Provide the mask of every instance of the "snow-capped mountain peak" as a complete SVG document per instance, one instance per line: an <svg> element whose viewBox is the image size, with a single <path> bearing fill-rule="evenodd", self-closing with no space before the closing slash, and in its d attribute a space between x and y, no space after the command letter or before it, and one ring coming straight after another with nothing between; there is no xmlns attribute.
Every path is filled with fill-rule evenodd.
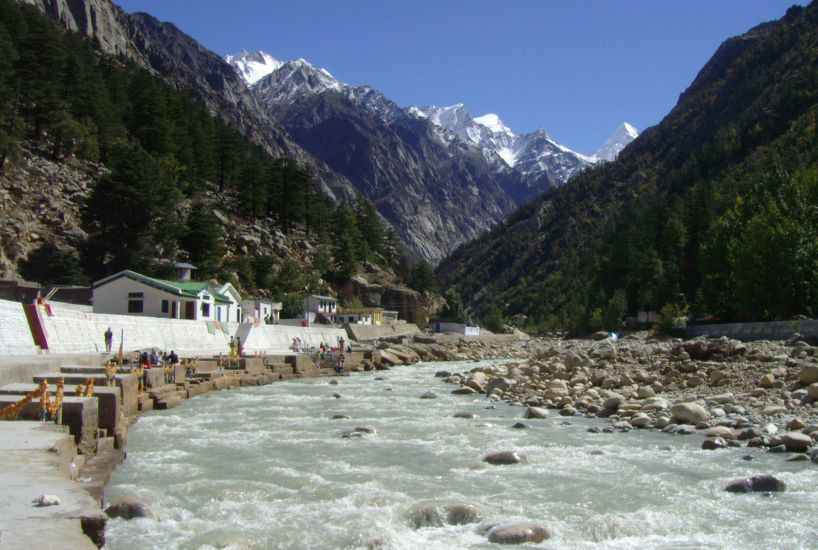
<svg viewBox="0 0 818 550"><path fill-rule="evenodd" d="M611 161L615 160L621 151L631 142L638 137L639 133L637 129L627 122L623 122L617 129L613 135L605 142L601 148L594 153L593 158L602 161Z"/></svg>
<svg viewBox="0 0 818 550"><path fill-rule="evenodd" d="M224 58L227 63L234 67L236 71L245 81L248 85L252 85L264 77L273 72L285 63L262 51L248 52L242 48L237 54L231 55L226 55Z"/></svg>

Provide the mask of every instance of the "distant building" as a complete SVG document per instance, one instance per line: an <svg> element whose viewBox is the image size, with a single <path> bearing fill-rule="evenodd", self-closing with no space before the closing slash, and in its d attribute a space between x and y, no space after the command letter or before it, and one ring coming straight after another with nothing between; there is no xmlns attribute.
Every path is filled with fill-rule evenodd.
<svg viewBox="0 0 818 550"><path fill-rule="evenodd" d="M269 318L273 324L277 324L280 319L280 313L282 309L282 303L259 299L249 299L242 302L245 320L251 322L258 320L262 322Z"/></svg>
<svg viewBox="0 0 818 550"><path fill-rule="evenodd" d="M383 324L383 310L380 308L355 308L357 309L342 308L339 312L327 316L330 321L335 324L352 324L379 325Z"/></svg>
<svg viewBox="0 0 818 550"><path fill-rule="evenodd" d="M92 286L93 312L101 313L161 317L176 319L226 321L241 321L238 317L240 309L236 307L236 294L232 286L221 286L228 294L223 294L215 287L207 282L183 281L173 281L153 278L129 270L125 270L95 282Z"/></svg>
<svg viewBox="0 0 818 550"><path fill-rule="evenodd" d="M328 296L314 295L310 295L305 298L305 312L308 314L313 313L316 320L322 318L329 320L332 315L338 313L338 300Z"/></svg>
<svg viewBox="0 0 818 550"><path fill-rule="evenodd" d="M216 320L226 322L242 322L242 297L232 284L228 282L216 288L216 293L225 297L230 301L230 305L217 304L216 309Z"/></svg>
<svg viewBox="0 0 818 550"><path fill-rule="evenodd" d="M430 322L430 326L434 333L453 333L462 334L468 336L480 336L480 326L471 326L448 319L438 319Z"/></svg>

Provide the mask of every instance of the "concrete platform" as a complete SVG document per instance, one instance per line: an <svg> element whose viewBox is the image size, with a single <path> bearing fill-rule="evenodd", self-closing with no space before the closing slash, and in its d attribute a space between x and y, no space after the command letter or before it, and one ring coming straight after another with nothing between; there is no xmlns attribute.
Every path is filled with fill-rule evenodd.
<svg viewBox="0 0 818 550"><path fill-rule="evenodd" d="M89 456L95 454L98 423L98 400L91 397L83 397L65 396L62 405L62 424L69 428L69 432L74 438L75 443L82 453ZM26 405L20 412L18 419L38 421L41 415L39 400L34 400ZM0 394L0 408L20 401L20 395L6 395ZM54 424L53 420L40 423Z"/></svg>
<svg viewBox="0 0 818 550"><path fill-rule="evenodd" d="M51 423L20 421L0 421L0 485L3 489L3 497L0 501L0 545L3 549L60 548L83 550L96 550L96 546L82 531L83 518L104 522L104 516L92 497L69 477L70 464L75 455L73 440L63 429ZM55 506L37 507L30 502L43 494L53 494L60 498L61 503Z"/></svg>
<svg viewBox="0 0 818 550"><path fill-rule="evenodd" d="M138 381L136 375L130 374L117 374L115 379L116 385L120 390L121 403L125 414L129 416L137 414L137 403ZM95 389L99 387L107 387L107 380L105 375L91 374L92 375L77 374L73 374L58 372L42 372L31 377L36 384L44 380L48 381L49 385L56 385L60 378L64 379L64 383L73 385L82 384L89 378L93 378Z"/></svg>
<svg viewBox="0 0 818 550"><path fill-rule="evenodd" d="M99 428L105 429L109 435L124 434L125 428L122 423L120 400L120 388L103 386L99 387L95 385L93 397L98 399ZM0 394L19 395L25 395L37 389L37 384L15 383L0 387ZM64 389L66 397L75 396L77 385L65 385ZM50 387L52 398L56 388Z"/></svg>

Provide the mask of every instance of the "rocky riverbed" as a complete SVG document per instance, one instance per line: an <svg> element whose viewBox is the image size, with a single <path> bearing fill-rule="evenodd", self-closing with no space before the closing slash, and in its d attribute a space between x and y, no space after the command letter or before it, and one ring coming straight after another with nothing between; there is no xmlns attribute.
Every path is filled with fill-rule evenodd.
<svg viewBox="0 0 818 550"><path fill-rule="evenodd" d="M818 447L813 447L818 435L818 349L796 335L785 342L761 341L746 343L722 337L685 340L657 337L642 331L614 341L602 333L588 339L527 338L523 335L493 335L477 338L419 335L393 347L413 351L423 360L451 360L511 357L513 361L501 366L481 366L465 372L441 373L441 377L459 387L453 391L466 394L485 394L489 399L527 406L528 417L589 415L608 419L611 425L604 430L654 429L674 434L703 434L702 448L715 449L731 446L757 447L786 454L788 460L818 463Z"/></svg>

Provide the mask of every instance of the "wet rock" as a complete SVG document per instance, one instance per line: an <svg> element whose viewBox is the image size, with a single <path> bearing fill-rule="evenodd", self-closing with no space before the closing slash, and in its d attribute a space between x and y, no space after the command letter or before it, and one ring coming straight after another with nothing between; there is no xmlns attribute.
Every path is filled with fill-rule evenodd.
<svg viewBox="0 0 818 550"><path fill-rule="evenodd" d="M691 424L695 424L706 421L710 418L710 413L700 405L693 403L679 403L671 407L670 411L673 416L684 422Z"/></svg>
<svg viewBox="0 0 818 550"><path fill-rule="evenodd" d="M341 414L336 414L331 417L331 419L336 420L343 419L347 419L351 418L347 415Z"/></svg>
<svg viewBox="0 0 818 550"><path fill-rule="evenodd" d="M437 396L434 392L430 391L426 392L420 396L420 399L433 399L437 398Z"/></svg>
<svg viewBox="0 0 818 550"><path fill-rule="evenodd" d="M594 426L596 427L591 427L587 429L587 432L596 434L597 433L602 433L602 429L599 427L598 427Z"/></svg>
<svg viewBox="0 0 818 550"><path fill-rule="evenodd" d="M445 525L461 525L480 522L483 518L483 514L476 506L467 503L438 501L417 503L407 513L407 518L411 526L415 529L430 527L441 527Z"/></svg>
<svg viewBox="0 0 818 550"><path fill-rule="evenodd" d="M629 423L635 428L642 429L651 427L653 425L653 421L647 414L643 413L639 413L630 418Z"/></svg>
<svg viewBox="0 0 818 550"><path fill-rule="evenodd" d="M559 411L560 416L575 416L577 412L573 407L568 406L564 408Z"/></svg>
<svg viewBox="0 0 818 550"><path fill-rule="evenodd" d="M334 398L339 399L341 398L341 394L337 393L333 393L332 396Z"/></svg>
<svg viewBox="0 0 818 550"><path fill-rule="evenodd" d="M799 454L788 457L785 462L806 462L810 461L810 459L807 455L803 454Z"/></svg>
<svg viewBox="0 0 818 550"><path fill-rule="evenodd" d="M472 388L467 386L464 386L459 388L452 391L451 393L455 395L472 395L478 393L475 389Z"/></svg>
<svg viewBox="0 0 818 550"><path fill-rule="evenodd" d="M355 430L353 431L357 432L369 434L376 434L377 430L373 427L369 426L360 426L353 429Z"/></svg>
<svg viewBox="0 0 818 550"><path fill-rule="evenodd" d="M334 379L329 382L330 385L339 385L339 381L335 379Z"/></svg>
<svg viewBox="0 0 818 550"><path fill-rule="evenodd" d="M546 419L550 416L546 409L539 407L529 407L524 414L524 418L529 419Z"/></svg>
<svg viewBox="0 0 818 550"><path fill-rule="evenodd" d="M479 417L476 413L464 411L459 411L454 413L453 418L475 419Z"/></svg>
<svg viewBox="0 0 818 550"><path fill-rule="evenodd" d="M522 544L530 542L538 543L551 537L551 528L549 524L542 522L517 522L513 523L501 524L493 528L488 533L488 541L497 544Z"/></svg>
<svg viewBox="0 0 818 550"><path fill-rule="evenodd" d="M701 450L714 450L727 448L728 444L726 440L722 438L718 437L717 438L709 439L704 440L701 446Z"/></svg>
<svg viewBox="0 0 818 550"><path fill-rule="evenodd" d="M106 515L112 518L120 518L128 520L135 518L152 518L153 516L150 510L145 504L130 496L124 496L117 499L104 510Z"/></svg>
<svg viewBox="0 0 818 550"><path fill-rule="evenodd" d="M493 465L507 465L524 463L528 462L526 455L513 451L503 451L486 455L483 459L483 461Z"/></svg>
<svg viewBox="0 0 818 550"><path fill-rule="evenodd" d="M435 377L442 378L446 378L451 376L453 374L448 371L443 370L435 372Z"/></svg>
<svg viewBox="0 0 818 550"><path fill-rule="evenodd" d="M511 426L511 428L516 429L527 429L531 427L527 424L523 422L517 422Z"/></svg>
<svg viewBox="0 0 818 550"><path fill-rule="evenodd" d="M808 448L812 446L813 442L809 435L798 432L787 432L779 436L781 441L786 447L788 451L795 452L802 452L807 451Z"/></svg>
<svg viewBox="0 0 818 550"><path fill-rule="evenodd" d="M784 492L786 489L786 484L782 481L772 476L766 475L761 475L748 478L743 478L731 480L727 485L724 490L728 492L738 493L759 492Z"/></svg>

